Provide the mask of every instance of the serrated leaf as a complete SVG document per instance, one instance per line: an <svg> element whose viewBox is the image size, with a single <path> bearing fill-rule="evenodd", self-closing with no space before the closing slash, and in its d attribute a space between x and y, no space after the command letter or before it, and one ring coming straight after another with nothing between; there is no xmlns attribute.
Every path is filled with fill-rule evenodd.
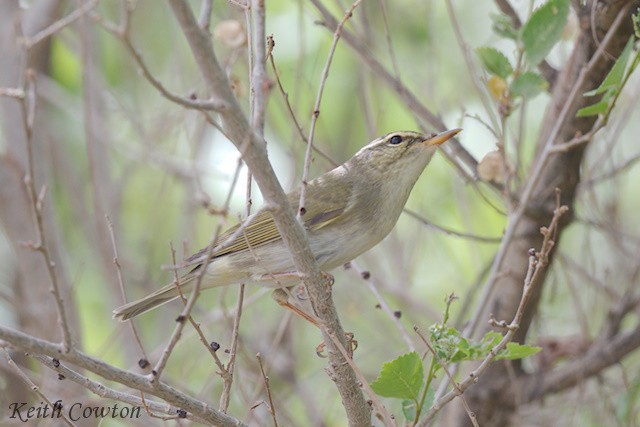
<svg viewBox="0 0 640 427"><path fill-rule="evenodd" d="M539 74L531 71L527 71L518 75L513 81L510 86L510 91L513 97L521 96L527 99L531 99L548 88L548 82Z"/></svg>
<svg viewBox="0 0 640 427"><path fill-rule="evenodd" d="M372 390L377 394L383 397L390 397L418 401L418 397L424 383L424 369L419 355L415 351L401 356L390 362L384 364L378 378L371 385Z"/></svg>
<svg viewBox="0 0 640 427"><path fill-rule="evenodd" d="M548 54L553 47L559 40L566 24L569 10L569 0L550 0L538 8L534 11L528 21L522 26L521 37L529 65L533 67L539 64Z"/></svg>
<svg viewBox="0 0 640 427"><path fill-rule="evenodd" d="M608 100L601 100L601 101L592 105L582 108L576 113L576 117L584 117L593 116L606 113L609 106Z"/></svg>
<svg viewBox="0 0 640 427"><path fill-rule="evenodd" d="M628 41L624 49L599 87L591 91L585 92L583 96L593 96L607 91L610 89L619 90L625 75L625 70L634 45L635 38L632 36Z"/></svg>
<svg viewBox="0 0 640 427"><path fill-rule="evenodd" d="M505 79L513 73L513 68L508 59L503 53L492 47L481 47L476 49L476 53L481 61L483 66L487 71L504 79Z"/></svg>
<svg viewBox="0 0 640 427"><path fill-rule="evenodd" d="M491 14L490 17L492 21L492 30L497 34L503 37L513 40L517 39L518 34L513 25L512 19L506 15L501 13L499 14Z"/></svg>
<svg viewBox="0 0 640 427"><path fill-rule="evenodd" d="M541 351L541 347L536 347L527 345L523 345L512 342L508 342L506 348L501 353L496 356L495 360L511 360L520 359L536 354Z"/></svg>

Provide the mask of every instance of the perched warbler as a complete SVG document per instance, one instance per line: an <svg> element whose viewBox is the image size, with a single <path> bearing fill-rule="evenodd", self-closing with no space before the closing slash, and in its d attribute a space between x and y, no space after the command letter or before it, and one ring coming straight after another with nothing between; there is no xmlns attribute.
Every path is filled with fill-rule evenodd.
<svg viewBox="0 0 640 427"><path fill-rule="evenodd" d="M361 149L347 162L309 182L306 189L303 222L318 267L323 271L328 271L353 259L374 246L387 236L396 223L415 183L434 154L437 147L462 130L454 129L442 133L429 135L406 131L394 132L373 141ZM191 291L202 268L206 268L200 290L244 282L255 282L268 287L278 288L290 286L299 281L291 256L280 235L269 210L262 208L242 224L237 225L224 232L218 239L219 244L213 249L209 263L205 265L209 248L204 248L186 260L187 265L196 266L178 280L181 290L185 294ZM124 321L154 308L179 296L179 292L174 282L147 296L117 308L113 312L114 318ZM287 195L291 206L298 206L301 190L297 188Z"/></svg>

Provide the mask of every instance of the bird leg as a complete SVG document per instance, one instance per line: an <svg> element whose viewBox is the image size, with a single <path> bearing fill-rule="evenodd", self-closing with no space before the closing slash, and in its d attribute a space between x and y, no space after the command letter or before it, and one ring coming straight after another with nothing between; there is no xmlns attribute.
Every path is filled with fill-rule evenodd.
<svg viewBox="0 0 640 427"><path fill-rule="evenodd" d="M272 292L272 298L281 306L291 311L309 322L320 329L320 325L319 320L315 316L308 313L294 303L288 302L297 299L307 299L306 290L303 286L298 288L298 295L293 296L291 290L294 287L278 288ZM351 358L358 345L358 341L354 339L354 334L350 332L345 332L345 336L347 340L347 353ZM277 279L289 280L296 278L301 279L297 273L278 273L264 276L265 280L279 280ZM321 272L323 278L323 282L330 290L335 282L334 277L330 274L325 272ZM323 342L316 347L316 354L320 357L327 357L324 353L327 344Z"/></svg>
<svg viewBox="0 0 640 427"><path fill-rule="evenodd" d="M291 311L312 324L320 329L319 320L314 316L306 312L301 308L290 302L289 301L291 294L290 287L286 288L279 288L274 290L272 294L272 298L281 306Z"/></svg>

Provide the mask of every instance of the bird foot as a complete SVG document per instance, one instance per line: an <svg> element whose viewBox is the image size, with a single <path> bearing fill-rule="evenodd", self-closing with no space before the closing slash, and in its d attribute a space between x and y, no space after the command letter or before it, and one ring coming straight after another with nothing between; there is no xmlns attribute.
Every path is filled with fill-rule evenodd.
<svg viewBox="0 0 640 427"><path fill-rule="evenodd" d="M345 337L347 341L347 346L346 350L349 358L352 358L354 352L358 346L358 341L354 339L354 334L351 332L345 332ZM325 358L329 356L325 354L326 347L326 343L322 341L316 348L316 353L318 357Z"/></svg>

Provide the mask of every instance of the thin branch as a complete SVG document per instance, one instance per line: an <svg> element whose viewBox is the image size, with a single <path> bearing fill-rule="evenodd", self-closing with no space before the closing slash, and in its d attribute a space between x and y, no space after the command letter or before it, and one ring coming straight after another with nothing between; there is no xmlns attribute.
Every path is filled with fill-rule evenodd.
<svg viewBox="0 0 640 427"><path fill-rule="evenodd" d="M23 89L21 88L12 88L0 87L0 96L3 96L13 98L20 100L25 98L25 93Z"/></svg>
<svg viewBox="0 0 640 427"><path fill-rule="evenodd" d="M39 386L34 383L28 376L14 361L5 347L2 347L2 351L9 366L18 376L36 395L50 406L54 412L58 410L57 408L61 408L61 401L57 401L52 403L50 399L41 391ZM73 427L76 426L61 410L58 415L64 422L66 424Z"/></svg>
<svg viewBox="0 0 640 427"><path fill-rule="evenodd" d="M72 12L68 15L50 25L36 34L30 37L24 39L24 44L26 49L29 50L42 41L58 32L64 28L82 17L94 9L98 4L100 0L90 0L80 6L80 7Z"/></svg>
<svg viewBox="0 0 640 427"><path fill-rule="evenodd" d="M438 225L434 224L426 219L416 212L411 210L407 208L403 208L403 212L407 214L413 218L417 220L424 225L435 230L451 236L453 236L484 243L500 243L503 239L500 237L496 237L480 236L473 234L460 232Z"/></svg>
<svg viewBox="0 0 640 427"><path fill-rule="evenodd" d="M414 94L411 90L398 80L378 61L372 55L367 46L347 30L343 30L341 36L348 45L353 49L370 69L375 74L400 97L410 110L420 121L422 130L426 131L424 124L428 124L433 129L444 132L447 128L443 120L427 108ZM477 161L460 143L456 138L451 138L441 149L447 158L456 168L467 182L476 182ZM310 0L322 16L324 20L323 24L331 31L335 31L339 22L319 0Z"/></svg>
<svg viewBox="0 0 640 427"><path fill-rule="evenodd" d="M114 255L113 262L116 268L118 283L121 293L122 301L123 305L127 301L123 278L116 245L114 228L111 220L108 215L105 215L112 245ZM131 329L133 335L143 356L144 360L140 360L139 364L144 365L148 364L149 359L143 346L134 322L129 322ZM148 363L143 363L145 361Z"/></svg>
<svg viewBox="0 0 640 427"><path fill-rule="evenodd" d="M274 427L278 427L276 412L272 397L271 391L269 383L269 378L265 372L260 353L256 353L256 357L258 361L260 369L267 395L268 399L268 410L272 417L273 423L274 423Z"/></svg>
<svg viewBox="0 0 640 427"><path fill-rule="evenodd" d="M65 379L75 382L100 397L119 401L136 406L143 406L154 411L171 415L171 417L163 417L163 419L174 419L179 417L176 414L179 408L175 406L161 403L156 401L152 401L130 394L115 390L91 379L62 364L59 360L47 356L39 355L32 355L33 358L54 371L64 376ZM199 422L205 421L190 414L186 417Z"/></svg>
<svg viewBox="0 0 640 427"><path fill-rule="evenodd" d="M99 14L93 13L90 15L107 31L119 39L130 54L142 72L142 74L149 83L158 91L160 95L173 102L186 108L202 111L212 111L219 112L227 108L226 103L216 98L202 99L198 99L191 97L184 97L173 94L158 80L147 66L140 52L136 49L128 35L120 26L117 26L105 20Z"/></svg>
<svg viewBox="0 0 640 427"><path fill-rule="evenodd" d="M411 338L399 319L394 313L378 290L376 285L369 272L364 271L355 261L351 261L349 264L365 282L371 292L376 298L380 306L380 307L394 324L397 329L400 333L407 346L409 351L415 351L415 346Z"/></svg>
<svg viewBox="0 0 640 427"><path fill-rule="evenodd" d="M324 90L333 58L339 41L341 36L342 30L348 19L351 18L356 7L360 4L362 0L356 0L345 13L343 18L338 24L334 32L333 40L327 58L321 77L320 83L313 110L305 155L298 210L297 211L299 221L306 211L305 209L306 189L308 181L309 169L311 158L311 150L314 140L316 123L320 114L320 106Z"/></svg>
<svg viewBox="0 0 640 427"><path fill-rule="evenodd" d="M71 363L96 374L108 380L117 382L128 387L154 395L183 410L193 414L211 424L228 427L248 427L242 421L216 410L207 403L196 399L160 381L153 385L148 376L134 373L117 368L99 359L93 357L73 348L66 352L63 345L40 339L13 329L5 327L0 325L0 339L5 341L14 347L34 355L44 355Z"/></svg>
<svg viewBox="0 0 640 427"><path fill-rule="evenodd" d="M495 346L477 368L467 375L463 381L455 385L454 389L435 401L428 412L418 425L423 427L429 424L440 410L457 396L461 394L472 385L478 382L478 378L485 372L498 354L513 338L523 318L526 308L535 288L540 283L547 265L550 254L555 244L554 240L558 230L560 218L568 211L568 207L559 205L559 195L557 205L548 227L542 227L543 240L539 253L531 248L529 258L529 264L524 282L523 291L517 310L511 323L505 326L507 330L500 343Z"/></svg>
<svg viewBox="0 0 640 427"><path fill-rule="evenodd" d="M28 172L24 179L25 184L31 204L36 234L37 243L28 242L27 246L41 253L43 257L51 282L51 290L56 304L59 325L62 331L63 351L69 351L72 347L71 333L62 296L59 285L54 262L48 248L44 229L43 208L47 187L43 186L38 195L34 181L33 132L36 108L36 86L35 73L28 69L26 75L27 79L26 97L20 100L21 109L27 149Z"/></svg>
<svg viewBox="0 0 640 427"><path fill-rule="evenodd" d="M271 47L268 55L277 84L290 116L303 143L308 144L308 140L302 127L297 119L292 106L289 100L289 95L284 88L282 83L275 63L275 59L273 54L273 50L275 46L275 41L272 35L268 36L269 43ZM312 145L312 149L331 164L335 167L339 164L315 144Z"/></svg>
<svg viewBox="0 0 640 427"><path fill-rule="evenodd" d="M455 381L453 375L433 347L429 341L422 333L417 326L414 326L414 330L431 353L433 358L435 358L440 366L442 367L448 377L450 382L454 384L454 389L458 392L464 408L472 423L475 427L479 427L479 425L475 415L471 410L463 395L464 391L460 387ZM415 416L418 418L418 415Z"/></svg>

